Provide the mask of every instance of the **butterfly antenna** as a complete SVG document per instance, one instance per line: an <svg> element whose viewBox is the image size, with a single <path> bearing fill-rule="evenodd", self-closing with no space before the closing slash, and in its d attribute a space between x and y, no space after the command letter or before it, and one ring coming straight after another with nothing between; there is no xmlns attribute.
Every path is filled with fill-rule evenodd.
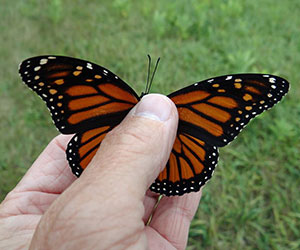
<svg viewBox="0 0 300 250"><path fill-rule="evenodd" d="M145 93L142 93L142 95L147 94L148 93L149 81L150 76L151 62L151 58L149 54L147 55L148 57L148 68L147 81L146 86Z"/></svg>
<svg viewBox="0 0 300 250"><path fill-rule="evenodd" d="M148 87L146 91L147 95L150 91L150 87L151 88L154 77L160 60L160 57L159 57L156 62L156 63L152 76Z"/></svg>

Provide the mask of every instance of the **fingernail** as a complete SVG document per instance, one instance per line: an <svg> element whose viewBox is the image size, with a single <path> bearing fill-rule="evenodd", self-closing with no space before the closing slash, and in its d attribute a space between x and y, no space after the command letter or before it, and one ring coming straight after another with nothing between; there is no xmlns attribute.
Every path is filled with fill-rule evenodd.
<svg viewBox="0 0 300 250"><path fill-rule="evenodd" d="M150 94L145 96L144 96L141 100L137 105L135 110L134 115L149 118L155 120L161 121L165 121L169 119L171 114L171 109L172 109L170 101L165 96L158 94Z"/></svg>

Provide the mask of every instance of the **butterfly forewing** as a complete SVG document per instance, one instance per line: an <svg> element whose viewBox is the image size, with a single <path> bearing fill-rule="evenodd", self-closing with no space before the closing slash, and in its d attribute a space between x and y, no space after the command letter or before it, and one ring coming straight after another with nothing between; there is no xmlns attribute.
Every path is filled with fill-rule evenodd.
<svg viewBox="0 0 300 250"><path fill-rule="evenodd" d="M178 133L186 133L206 142L211 145L220 146L224 146L233 140L251 119L268 109L281 100L283 96L287 93L289 86L287 81L277 76L256 74L237 74L239 75L222 76L196 83L188 87L184 88L169 95L176 105L179 113L179 124Z"/></svg>
<svg viewBox="0 0 300 250"><path fill-rule="evenodd" d="M19 72L25 84L37 93L46 103L51 113L54 122L59 131L65 134L81 132L101 126L120 123L132 107L138 102L139 98L133 90L129 86L113 73L106 69L93 63L73 58L57 56L40 56L25 60L20 66Z"/></svg>

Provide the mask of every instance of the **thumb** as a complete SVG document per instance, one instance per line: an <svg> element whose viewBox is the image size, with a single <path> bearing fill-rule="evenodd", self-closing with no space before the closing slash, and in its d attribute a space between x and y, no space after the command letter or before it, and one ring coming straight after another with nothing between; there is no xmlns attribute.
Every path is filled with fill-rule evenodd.
<svg viewBox="0 0 300 250"><path fill-rule="evenodd" d="M95 156L80 178L71 185L51 206L44 215L41 220L32 240L31 249L49 249L71 249L96 249L101 243L101 249L109 249L124 244L146 244L145 234L141 233L144 226L142 219L144 215L144 208L143 203L145 192L166 164L173 145L177 129L178 117L177 110L173 102L163 95L152 94L144 97L130 112L120 125L107 134Z"/></svg>
<svg viewBox="0 0 300 250"><path fill-rule="evenodd" d="M122 191L128 192L134 195L142 198L151 184L166 165L176 136L178 120L178 113L175 105L168 97L158 94L150 94L143 97L139 103L134 107L120 125L107 134L95 156L82 176L82 182L87 177L90 184L92 182L99 186L99 189L109 193L118 193Z"/></svg>

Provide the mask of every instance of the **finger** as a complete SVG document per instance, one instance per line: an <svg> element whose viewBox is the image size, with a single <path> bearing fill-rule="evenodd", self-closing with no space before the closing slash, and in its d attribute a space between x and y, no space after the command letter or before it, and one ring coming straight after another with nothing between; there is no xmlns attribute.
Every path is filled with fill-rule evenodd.
<svg viewBox="0 0 300 250"><path fill-rule="evenodd" d="M146 227L145 231L147 236L148 242L148 249L151 250L164 249L173 250L177 250L180 248L175 248L169 241L151 227Z"/></svg>
<svg viewBox="0 0 300 250"><path fill-rule="evenodd" d="M143 219L145 225L148 221L150 217L153 212L155 206L158 200L159 196L159 195L149 190L146 193L146 195L143 204L145 209Z"/></svg>
<svg viewBox="0 0 300 250"><path fill-rule="evenodd" d="M56 194L58 194L62 192L76 179L71 172L66 159L65 150L67 146L68 141L71 139L72 135L57 135L48 145L36 160L26 174L12 192L16 192L35 191Z"/></svg>
<svg viewBox="0 0 300 250"><path fill-rule="evenodd" d="M199 192L186 194L182 196L172 197L163 197L160 202L153 216L150 226L161 235L177 249L185 249L187 242L190 223L194 216L197 210L201 196L201 191Z"/></svg>
<svg viewBox="0 0 300 250"><path fill-rule="evenodd" d="M156 94L152 94L144 97L128 115L119 126L107 134L101 145L99 150L82 176L81 180L90 183L94 182L102 186L102 190L113 192L124 191L142 199L150 185L165 166L169 157L174 141L177 129L178 117L177 110L173 102L165 96Z"/></svg>
<svg viewBox="0 0 300 250"><path fill-rule="evenodd" d="M142 220L144 213L143 203L145 194L151 184L165 166L169 157L176 136L178 120L177 110L173 102L165 96L152 94L144 97L127 116L120 125L107 134L94 158L78 180L73 183L63 194L59 196L45 214L40 223L32 242L32 246L52 244L53 248L61 246L72 249L83 243L94 246L92 249L99 245L99 238L101 243L101 247L107 249L116 248L123 244L127 246L146 244L146 238L143 230L144 226ZM57 239L57 230L63 237Z"/></svg>

